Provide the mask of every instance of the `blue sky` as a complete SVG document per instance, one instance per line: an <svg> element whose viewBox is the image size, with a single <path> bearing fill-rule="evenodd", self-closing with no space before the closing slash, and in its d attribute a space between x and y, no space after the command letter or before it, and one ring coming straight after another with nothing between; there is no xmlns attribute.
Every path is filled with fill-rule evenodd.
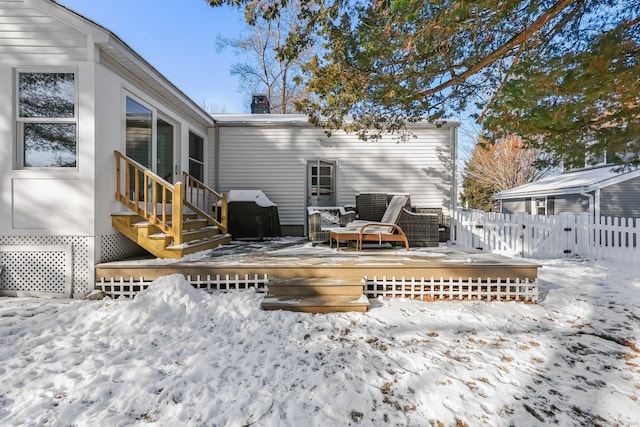
<svg viewBox="0 0 640 427"><path fill-rule="evenodd" d="M240 61L231 50L216 52L216 35L234 38L240 36L242 31L247 29L243 19L243 11L227 7L212 8L203 0L57 0L62 4L112 31L180 89L200 105L215 106L215 113L250 113L250 99L239 91L239 80L229 74L231 64ZM460 156L464 159L468 158L478 131L471 121L463 120L459 133Z"/></svg>
<svg viewBox="0 0 640 427"><path fill-rule="evenodd" d="M217 112L234 113L250 113L250 99L238 91L238 79L229 74L230 65L238 60L232 51L228 50L218 53L216 49L216 36L237 37L244 28L242 11L230 8L212 8L203 0L57 0L62 4L110 30L126 43L186 94L199 104L216 105Z"/></svg>

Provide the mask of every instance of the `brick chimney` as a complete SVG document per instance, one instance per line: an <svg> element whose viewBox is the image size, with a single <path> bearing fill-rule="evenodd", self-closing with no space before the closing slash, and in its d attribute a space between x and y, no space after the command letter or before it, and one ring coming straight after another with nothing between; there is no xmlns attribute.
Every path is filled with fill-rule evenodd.
<svg viewBox="0 0 640 427"><path fill-rule="evenodd" d="M253 95L252 99L251 108L251 114L270 114L270 104L267 95Z"/></svg>

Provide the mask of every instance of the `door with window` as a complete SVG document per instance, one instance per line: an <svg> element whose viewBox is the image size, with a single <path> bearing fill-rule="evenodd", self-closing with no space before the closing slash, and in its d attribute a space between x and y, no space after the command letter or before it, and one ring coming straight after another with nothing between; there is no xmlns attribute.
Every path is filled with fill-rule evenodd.
<svg viewBox="0 0 640 427"><path fill-rule="evenodd" d="M335 162L318 159L315 161L309 161L307 168L307 187L308 201L307 206L335 206L336 202L335 192L336 186L335 173L336 175L336 166Z"/></svg>
<svg viewBox="0 0 640 427"><path fill-rule="evenodd" d="M176 126L152 108L145 105L127 96L126 101L126 155L154 172L168 182L173 183L177 181L178 166L176 153L180 152L177 148Z"/></svg>

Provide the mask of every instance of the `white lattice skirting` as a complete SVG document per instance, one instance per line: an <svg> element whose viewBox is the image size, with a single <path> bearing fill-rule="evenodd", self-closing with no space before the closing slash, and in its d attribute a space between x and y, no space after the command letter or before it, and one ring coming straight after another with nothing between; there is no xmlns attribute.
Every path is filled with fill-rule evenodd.
<svg viewBox="0 0 640 427"><path fill-rule="evenodd" d="M121 234L100 236L96 238L83 236L0 236L0 295L9 295L55 297L80 297L86 292L92 290L95 280L93 247L96 242L99 246L99 262L114 261L143 253L145 251Z"/></svg>
<svg viewBox="0 0 640 427"><path fill-rule="evenodd" d="M0 295L19 296L39 296L67 298L71 296L73 283L72 278L73 271L72 264L72 246L68 245L0 245L0 266L2 267L0 275Z"/></svg>
<svg viewBox="0 0 640 427"><path fill-rule="evenodd" d="M230 291L254 289L258 292L265 292L268 284L268 279L267 275L226 275L186 276L187 281L196 288L204 290L208 292L221 291ZM136 279L130 278L112 279L108 280L102 279L96 283L95 288L103 292L107 295L113 298L124 297L128 298L133 297L142 290L147 289L152 282L143 278Z"/></svg>
<svg viewBox="0 0 640 427"><path fill-rule="evenodd" d="M416 299L426 301L478 300L487 301L519 301L531 303L538 303L538 280L520 279L469 279L465 280L441 279L415 279L377 278L369 279L365 277L364 294L371 298L381 296L391 298L398 297ZM218 291L234 291L254 288L259 292L267 292L269 280L267 275L212 275L193 277L187 275L187 281L196 288L205 290L209 292ZM96 288L112 298L125 297L133 297L139 292L147 288L153 282L143 279L121 278L108 280L102 279L96 284Z"/></svg>
<svg viewBox="0 0 640 427"><path fill-rule="evenodd" d="M376 277L369 279L365 277L365 295L371 298L381 296L391 298L397 297L417 299L425 301L454 300L512 301L520 301L532 303L538 303L538 280L520 279L484 279L480 278L456 279L433 278L427 279L421 278L401 279L384 277L380 279Z"/></svg>

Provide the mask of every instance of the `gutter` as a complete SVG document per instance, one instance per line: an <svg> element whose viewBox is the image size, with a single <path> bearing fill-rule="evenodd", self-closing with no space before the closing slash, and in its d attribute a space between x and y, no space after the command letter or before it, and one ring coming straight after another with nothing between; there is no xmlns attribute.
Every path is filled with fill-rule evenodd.
<svg viewBox="0 0 640 427"><path fill-rule="evenodd" d="M581 189L579 194L588 198L589 200L589 213L591 217L592 221L592 223L595 223L595 211L596 209L594 195L589 193L587 193L588 189L589 188L585 187Z"/></svg>

